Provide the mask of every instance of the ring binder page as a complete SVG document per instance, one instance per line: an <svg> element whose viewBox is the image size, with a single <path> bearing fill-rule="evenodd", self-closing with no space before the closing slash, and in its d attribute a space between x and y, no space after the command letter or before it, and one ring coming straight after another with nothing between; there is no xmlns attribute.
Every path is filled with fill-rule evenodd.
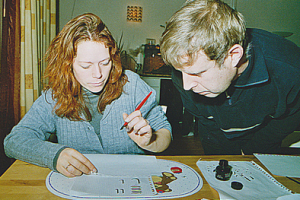
<svg viewBox="0 0 300 200"><path fill-rule="evenodd" d="M218 191L221 200L222 199L276 199L281 196L288 195L292 194L292 192L280 183L262 168L254 162L242 161L229 161L228 165L232 166L232 175L230 179L226 181L219 180L215 178L215 170L219 163L219 161L203 161L199 160L196 164L202 173L204 177L211 187ZM231 185L232 182L238 182L243 185L242 189L238 190L232 188Z"/></svg>
<svg viewBox="0 0 300 200"><path fill-rule="evenodd" d="M292 177L299 178L300 178L300 156L279 155L275 154L259 154L255 153L254 155L270 172L275 175Z"/></svg>

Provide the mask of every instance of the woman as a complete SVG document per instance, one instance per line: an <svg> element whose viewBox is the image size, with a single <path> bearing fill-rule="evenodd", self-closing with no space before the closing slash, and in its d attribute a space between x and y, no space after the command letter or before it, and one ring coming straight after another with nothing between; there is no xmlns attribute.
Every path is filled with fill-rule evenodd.
<svg viewBox="0 0 300 200"><path fill-rule="evenodd" d="M47 84L42 94L34 103L28 112L5 139L4 143L6 155L18 159L55 170L67 176L71 177L98 171L95 167L83 154L91 153L108 154L144 154L148 151L153 152L161 152L167 148L171 140L171 128L163 112L155 101L155 92L136 74L130 71L123 71L117 45L111 34L100 18L92 14L84 14L69 21L62 30L52 42L46 54L48 65L45 72ZM150 91L154 92L139 111L133 111ZM46 142L52 133L57 135L58 143ZM126 129L120 130L124 122L128 122Z"/></svg>

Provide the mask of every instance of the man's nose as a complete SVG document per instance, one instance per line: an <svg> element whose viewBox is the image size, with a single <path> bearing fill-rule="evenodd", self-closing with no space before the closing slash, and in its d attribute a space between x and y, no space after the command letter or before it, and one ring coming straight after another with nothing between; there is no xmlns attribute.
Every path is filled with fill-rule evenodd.
<svg viewBox="0 0 300 200"><path fill-rule="evenodd" d="M183 86L184 90L189 90L196 86L198 84L194 81L194 77L186 73L182 72Z"/></svg>
<svg viewBox="0 0 300 200"><path fill-rule="evenodd" d="M101 78L102 76L101 70L100 66L96 65L93 65L92 74L93 78Z"/></svg>

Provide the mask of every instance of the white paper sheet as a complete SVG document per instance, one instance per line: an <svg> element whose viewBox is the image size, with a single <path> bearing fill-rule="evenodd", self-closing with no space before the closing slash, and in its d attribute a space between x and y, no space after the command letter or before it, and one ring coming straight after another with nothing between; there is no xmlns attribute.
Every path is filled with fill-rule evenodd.
<svg viewBox="0 0 300 200"><path fill-rule="evenodd" d="M291 191L277 181L269 174L258 165L254 162L240 161L229 161L229 165L233 167L232 168L233 173L229 181L222 181L215 178L215 169L218 165L220 161L198 161L197 164L198 167L207 181L210 185L212 187L218 191L221 199L249 199L253 200L270 199L275 199L281 196L291 194ZM243 188L240 190L236 190L231 188L231 184L234 180L243 184Z"/></svg>
<svg viewBox="0 0 300 200"><path fill-rule="evenodd" d="M159 172L159 168L157 164L156 156L133 155L127 155L121 154L117 155L105 154L84 154L90 160L91 160L94 165L98 170L98 175L115 176L123 176L121 177L127 176L131 177L133 176L146 177L150 174L154 174Z"/></svg>
<svg viewBox="0 0 300 200"><path fill-rule="evenodd" d="M255 153L254 155L270 172L275 175L293 177L300 178L300 156L279 155L273 154L257 154Z"/></svg>

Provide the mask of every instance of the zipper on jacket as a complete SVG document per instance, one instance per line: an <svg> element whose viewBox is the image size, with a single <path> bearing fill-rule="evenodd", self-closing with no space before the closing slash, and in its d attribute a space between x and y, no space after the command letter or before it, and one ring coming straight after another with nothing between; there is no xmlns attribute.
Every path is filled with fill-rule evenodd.
<svg viewBox="0 0 300 200"><path fill-rule="evenodd" d="M231 97L232 96L228 95L227 91L225 92L226 96L226 97L228 100L229 105L232 105Z"/></svg>

